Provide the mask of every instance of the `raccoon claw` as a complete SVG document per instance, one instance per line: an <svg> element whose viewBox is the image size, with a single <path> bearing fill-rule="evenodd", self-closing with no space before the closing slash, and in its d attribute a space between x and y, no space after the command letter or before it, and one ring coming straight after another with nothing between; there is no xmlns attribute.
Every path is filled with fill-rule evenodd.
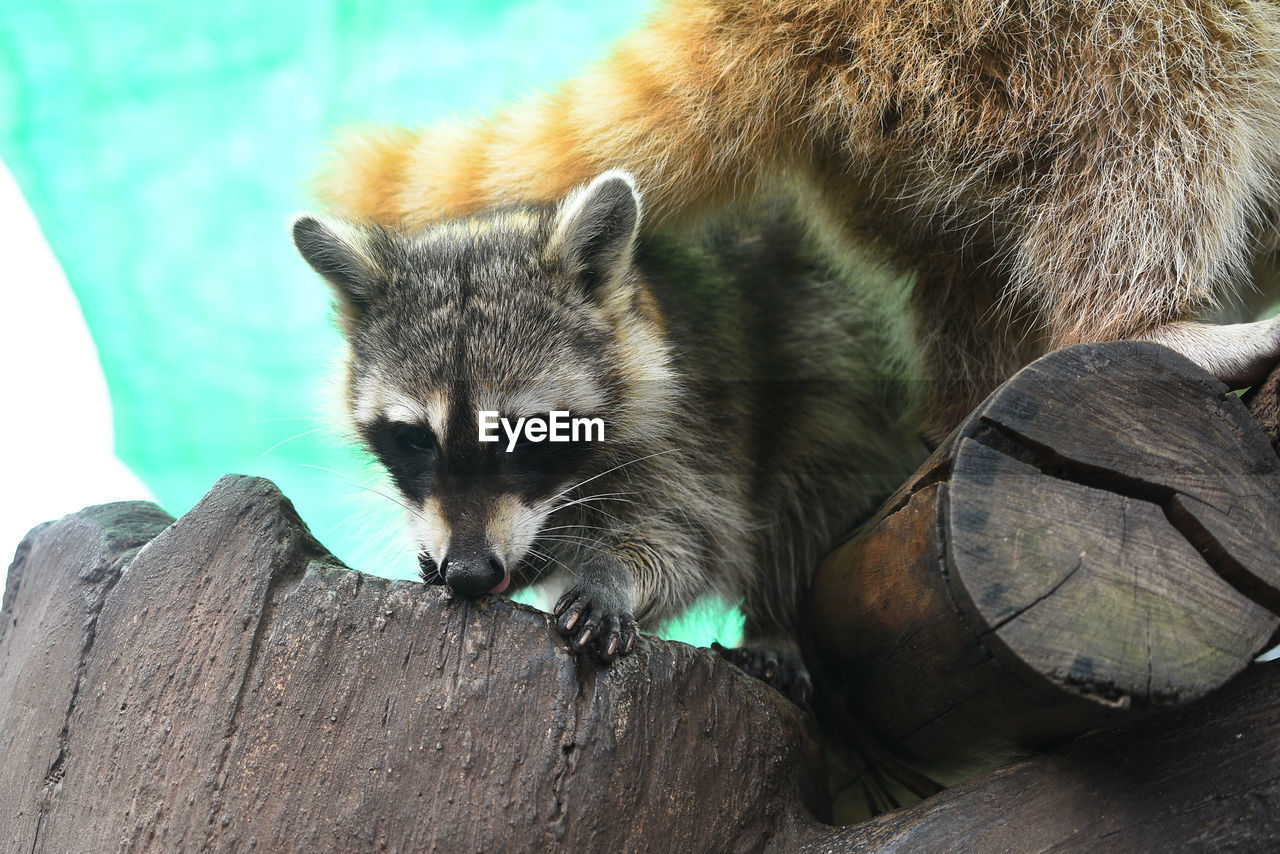
<svg viewBox="0 0 1280 854"><path fill-rule="evenodd" d="M638 635L638 627L632 615L618 608L612 608L599 604L602 599L609 599L609 595L593 596L575 586L558 601L553 612L557 618L556 625L561 634L569 638L571 646L576 652L588 648L605 664L609 664L618 656L631 653Z"/></svg>
<svg viewBox="0 0 1280 854"><path fill-rule="evenodd" d="M767 647L741 647L733 649L727 648L718 643L713 643L712 648L721 656L741 669L747 674L767 683L785 695L799 706L807 705L812 695L813 687L809 674L799 656Z"/></svg>

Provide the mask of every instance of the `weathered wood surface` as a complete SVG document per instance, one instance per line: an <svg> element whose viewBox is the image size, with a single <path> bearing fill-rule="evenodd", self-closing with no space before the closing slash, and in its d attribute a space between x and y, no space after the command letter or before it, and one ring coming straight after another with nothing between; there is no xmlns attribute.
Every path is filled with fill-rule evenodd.
<svg viewBox="0 0 1280 854"><path fill-rule="evenodd" d="M1167 854L1171 852L1264 852L1280 850L1280 662L1253 666L1224 689L1190 706L1117 729L1086 736L1062 748L981 776L915 805L857 825L811 835L805 844L799 840L788 849L799 854L861 854L867 852L1080 852L1084 854Z"/></svg>
<svg viewBox="0 0 1280 854"><path fill-rule="evenodd" d="M1250 412L1258 423L1276 451L1280 454L1280 366L1278 366L1265 381L1250 389L1244 396L1244 400Z"/></svg>
<svg viewBox="0 0 1280 854"><path fill-rule="evenodd" d="M264 481L229 477L177 524L145 503L100 506L39 528L26 540L11 571L0 627L0 831L16 851L748 851L1075 851L1266 850L1280 831L1280 664L1262 665L1203 702L1120 730L1097 734L861 825L834 830L812 819L824 807L805 718L777 693L744 677L711 652L651 640L613 672L579 668L544 616L501 600L451 603L442 589L365 577L338 566L310 537L285 500Z"/></svg>
<svg viewBox="0 0 1280 854"><path fill-rule="evenodd" d="M1188 361L1156 345L1119 342L1061 350L1030 365L989 397L862 532L835 551L819 569L811 596L811 621L821 672L838 708L866 727L874 740L939 781L951 783L1067 737L1201 698L1240 672L1276 632L1280 607L1280 461L1238 398Z"/></svg>
<svg viewBox="0 0 1280 854"><path fill-rule="evenodd" d="M0 838L11 841L13 851L32 852L45 802L61 788L70 742L66 726L80 696L95 689L84 680L100 609L125 564L173 519L150 503L128 502L95 508L36 528L24 539L9 570L0 619L0 803L4 809L4 829ZM47 570L35 578L28 570L35 549L35 561Z"/></svg>
<svg viewBox="0 0 1280 854"><path fill-rule="evenodd" d="M778 693L746 677L711 651L650 639L607 673L578 663L545 615L505 600L453 601L443 589L367 577L342 567L310 536L286 499L266 481L226 477L194 510L156 535L169 520L148 504L106 505L34 530L11 569L0 626L0 836L22 852L245 850L274 851L759 851L826 809L821 757L807 717Z"/></svg>

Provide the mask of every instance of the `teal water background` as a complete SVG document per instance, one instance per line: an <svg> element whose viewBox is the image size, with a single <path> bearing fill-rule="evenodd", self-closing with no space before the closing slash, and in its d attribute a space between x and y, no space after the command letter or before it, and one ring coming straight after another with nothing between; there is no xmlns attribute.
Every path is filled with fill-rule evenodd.
<svg viewBox="0 0 1280 854"><path fill-rule="evenodd" d="M525 1L376 3L225 0L216 4L176 4L161 0L21 0L0 5L0 156L12 171L68 278L96 344L111 397L117 451L170 513L182 514L227 471L266 476L279 484L323 543L354 568L396 578L412 574L411 552L399 537L400 510L377 493L375 474L334 429L334 366L342 346L331 322L327 292L295 254L285 231L290 215L311 207L306 184L338 130L347 126L420 123L476 115L579 72L647 13L652 0L617 0L611 3ZM736 620L715 607L665 633L696 642L734 638Z"/></svg>

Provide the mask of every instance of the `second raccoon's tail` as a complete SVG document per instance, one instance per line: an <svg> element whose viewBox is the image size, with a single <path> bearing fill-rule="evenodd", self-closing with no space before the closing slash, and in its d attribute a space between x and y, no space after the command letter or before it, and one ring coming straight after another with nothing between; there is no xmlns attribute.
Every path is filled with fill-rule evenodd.
<svg viewBox="0 0 1280 854"><path fill-rule="evenodd" d="M319 181L322 200L343 215L411 226L512 200L554 201L608 167L629 170L645 190L652 222L666 220L732 196L756 183L764 169L796 157L805 144L802 116L807 75L805 42L812 38L811 22L767 21L756 1L679 0L664 7L647 25L616 45L608 57L584 76L485 119L412 131L398 128L347 137Z"/></svg>

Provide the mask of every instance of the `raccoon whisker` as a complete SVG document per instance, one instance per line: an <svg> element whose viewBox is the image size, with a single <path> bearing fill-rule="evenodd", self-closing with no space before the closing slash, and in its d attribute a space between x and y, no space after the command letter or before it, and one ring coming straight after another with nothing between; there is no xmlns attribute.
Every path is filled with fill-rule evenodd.
<svg viewBox="0 0 1280 854"><path fill-rule="evenodd" d="M439 565L425 548L420 548L417 554L420 569L419 574L424 582L431 583L431 578L437 578L442 584L446 581L444 575L440 570ZM431 565L435 567L429 575L421 570L422 560L424 556L430 560Z"/></svg>
<svg viewBox="0 0 1280 854"><path fill-rule="evenodd" d="M675 452L679 449L671 448L627 460L593 476L585 479L562 490L549 498L549 503L569 494L592 481L633 464L664 454ZM576 506L585 506L594 501L612 500L635 504L640 504L620 496L640 494L633 491L606 493L575 498L555 506L547 513L548 517L563 509ZM621 524L625 524L622 520L599 507L593 507L589 509Z"/></svg>
<svg viewBox="0 0 1280 854"><path fill-rule="evenodd" d="M565 543L588 548L600 553L608 553L608 549L600 545L598 541L585 537L544 536L540 534L539 539Z"/></svg>
<svg viewBox="0 0 1280 854"><path fill-rule="evenodd" d="M598 530L599 525L583 524L568 524L549 527L540 529L539 534L555 531L577 529L594 530Z"/></svg>
<svg viewBox="0 0 1280 854"><path fill-rule="evenodd" d="M640 494L635 492L619 492L617 493L604 493L582 496L566 500L560 504L556 505L553 511L568 507L581 505L594 501L615 501L627 503L640 503L621 496L636 495Z"/></svg>
<svg viewBox="0 0 1280 854"><path fill-rule="evenodd" d="M659 455L676 452L680 449L670 448L627 460L604 471L570 486L551 497L548 501L553 501L591 482L632 464L638 463Z"/></svg>
<svg viewBox="0 0 1280 854"><path fill-rule="evenodd" d="M325 429L323 425L299 433L284 439L276 443L261 453L259 458L263 459L270 453L283 445L303 437L307 436Z"/></svg>
<svg viewBox="0 0 1280 854"><path fill-rule="evenodd" d="M565 554L565 559L575 566L585 563L593 555L578 549ZM580 573L577 569L571 568L568 564L561 560L552 558L549 554L545 556L553 561L571 577L575 578L579 577ZM549 565L548 570L553 569Z"/></svg>
<svg viewBox="0 0 1280 854"><path fill-rule="evenodd" d="M561 561L549 553L534 546L530 546L528 550L528 554L557 564L572 576L577 577L578 573ZM540 568L531 581L531 583L536 583L547 572L548 567L544 566Z"/></svg>
<svg viewBox="0 0 1280 854"><path fill-rule="evenodd" d="M637 493L606 493L604 494L584 496L574 499L558 506L563 507L571 506L592 501L615 501L625 503L638 504L642 502L619 496L639 494Z"/></svg>
<svg viewBox="0 0 1280 854"><path fill-rule="evenodd" d="M563 507L574 506L574 504L580 502L584 503L593 499L606 497L613 498L619 496L635 495L640 494L635 492L619 492L615 493L607 493L589 496L585 496L557 505L546 511L546 515L550 516ZM536 507L522 510L521 517L521 523L538 518L541 513ZM591 527L589 526L577 525L577 527Z"/></svg>
<svg viewBox="0 0 1280 854"><path fill-rule="evenodd" d="M607 494L595 496L586 496L568 501L557 506L554 510L559 510L576 506L584 506L596 502L610 501L637 505L642 503L640 502L625 498L617 497Z"/></svg>
<svg viewBox="0 0 1280 854"><path fill-rule="evenodd" d="M598 506L594 506L597 502L606 501L611 501L625 503L639 506L643 506L640 502L632 501L627 499L611 498L590 498L571 501L559 506L555 510L561 510L573 507L587 507L592 511L601 513L603 515L616 519L614 516Z"/></svg>
<svg viewBox="0 0 1280 854"><path fill-rule="evenodd" d="M595 498L601 498L623 496L639 495L640 493L636 491L628 491L624 492L604 493L598 493L584 496L580 496L572 500L576 501L587 500Z"/></svg>
<svg viewBox="0 0 1280 854"><path fill-rule="evenodd" d="M331 474L349 485L381 497L401 507L419 519L424 519L421 513L406 503L380 490L361 484L340 472L332 469L316 465L303 463L302 466Z"/></svg>
<svg viewBox="0 0 1280 854"><path fill-rule="evenodd" d="M550 517L563 508L575 506L585 507L593 501L598 500L625 500L613 496L629 495L638 493L611 493L598 496L587 496L560 504L547 511L545 516ZM623 520L599 507L587 507L592 512L598 513L622 525L626 524ZM599 526L577 523L550 528L540 528L541 531L556 530L568 528L584 528L593 529ZM524 523L540 517L539 511L533 510L526 510L521 514L520 521Z"/></svg>
<svg viewBox="0 0 1280 854"><path fill-rule="evenodd" d="M595 543L599 543L599 539L583 535L569 534L559 534L547 535L547 531L539 531L536 537L537 540L558 540L567 542L578 541L585 541Z"/></svg>
<svg viewBox="0 0 1280 854"><path fill-rule="evenodd" d="M623 526L628 525L624 520L598 506L588 506L584 504L579 506L585 507L586 510L603 516ZM562 508L558 507L553 509L552 514ZM571 505L562 505L565 506L573 506Z"/></svg>

